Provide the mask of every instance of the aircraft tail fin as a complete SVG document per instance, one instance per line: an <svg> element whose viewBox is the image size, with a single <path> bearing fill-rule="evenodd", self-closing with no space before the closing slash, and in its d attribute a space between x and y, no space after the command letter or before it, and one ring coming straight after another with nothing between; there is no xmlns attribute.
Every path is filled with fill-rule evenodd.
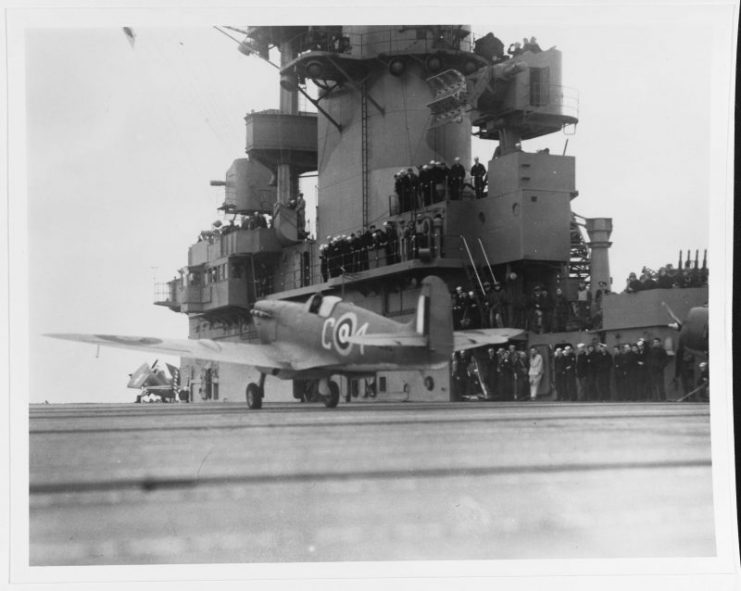
<svg viewBox="0 0 741 591"><path fill-rule="evenodd" d="M451 307L451 298L447 286L438 276L428 276L422 282L414 326L417 333L427 338L427 347L438 354L449 355L453 352L454 344L454 338Z"/></svg>
<svg viewBox="0 0 741 591"><path fill-rule="evenodd" d="M352 335L347 338L349 342L361 345L372 346L422 347L439 355L449 356L453 352L455 340L453 329L452 317L451 298L446 285L441 279L435 276L428 276L422 282L415 318L400 332L360 335Z"/></svg>

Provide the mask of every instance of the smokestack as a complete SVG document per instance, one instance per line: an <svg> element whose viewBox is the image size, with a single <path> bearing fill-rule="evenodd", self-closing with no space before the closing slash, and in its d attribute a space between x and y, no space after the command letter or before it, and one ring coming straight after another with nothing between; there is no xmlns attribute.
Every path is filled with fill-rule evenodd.
<svg viewBox="0 0 741 591"><path fill-rule="evenodd" d="M591 274L590 291L594 294L599 287L599 282L604 282L610 288L609 248L611 245L610 238L612 230L612 218L591 218L585 220L587 232L590 240L588 244L591 252L591 259L590 264Z"/></svg>

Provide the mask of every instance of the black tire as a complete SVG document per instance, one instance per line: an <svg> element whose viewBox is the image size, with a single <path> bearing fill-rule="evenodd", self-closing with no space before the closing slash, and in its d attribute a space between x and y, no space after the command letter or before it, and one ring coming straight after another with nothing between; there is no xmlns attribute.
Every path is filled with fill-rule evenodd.
<svg viewBox="0 0 741 591"><path fill-rule="evenodd" d="M338 405L340 397L340 390L338 385L336 382L329 380L328 385L330 391L329 395L326 396L324 400L325 407L330 408L334 408Z"/></svg>
<svg viewBox="0 0 741 591"><path fill-rule="evenodd" d="M246 389L246 399L247 405L249 409L258 409L262 408L262 394L257 384L253 383L249 383Z"/></svg>

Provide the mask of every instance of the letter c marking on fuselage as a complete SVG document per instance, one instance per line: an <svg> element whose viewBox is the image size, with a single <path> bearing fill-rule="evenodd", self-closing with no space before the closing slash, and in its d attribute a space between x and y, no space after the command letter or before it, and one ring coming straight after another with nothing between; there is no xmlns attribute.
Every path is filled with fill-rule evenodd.
<svg viewBox="0 0 741 591"><path fill-rule="evenodd" d="M321 342L323 348L329 351L332 347L331 330L335 323L335 319L330 317L326 319L322 327Z"/></svg>

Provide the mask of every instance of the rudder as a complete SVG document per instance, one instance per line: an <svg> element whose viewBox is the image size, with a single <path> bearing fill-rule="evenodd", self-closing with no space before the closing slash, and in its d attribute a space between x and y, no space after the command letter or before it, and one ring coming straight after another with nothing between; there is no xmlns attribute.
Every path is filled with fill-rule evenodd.
<svg viewBox="0 0 741 591"><path fill-rule="evenodd" d="M438 354L448 355L452 354L454 342L452 316L451 298L446 284L438 276L428 276L422 282L417 311L415 328L418 333L427 337L427 343L428 349Z"/></svg>

